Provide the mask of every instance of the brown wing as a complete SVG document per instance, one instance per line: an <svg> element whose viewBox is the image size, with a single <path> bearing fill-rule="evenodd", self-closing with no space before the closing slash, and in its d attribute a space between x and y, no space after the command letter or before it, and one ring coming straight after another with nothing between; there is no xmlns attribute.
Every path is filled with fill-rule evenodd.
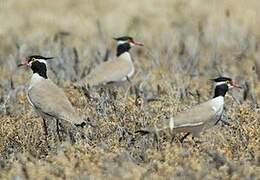
<svg viewBox="0 0 260 180"><path fill-rule="evenodd" d="M117 59L118 60L111 60L103 63L98 66L88 75L84 81L86 83L92 86L110 82L115 82L120 81L128 75L133 69L133 65L131 61L129 61Z"/></svg>
<svg viewBox="0 0 260 180"><path fill-rule="evenodd" d="M72 123L81 123L81 120L75 111L73 107L63 91L56 85L51 81L49 80L43 80L38 82L32 87L28 90L28 97L31 102L36 109L50 116L68 121Z"/></svg>
<svg viewBox="0 0 260 180"><path fill-rule="evenodd" d="M201 104L193 107L190 109L184 112L177 114L177 116L173 117L174 125L174 127L187 126L194 126L204 124L215 119L216 117L216 113L212 107L210 105L210 101L208 101L206 102Z"/></svg>

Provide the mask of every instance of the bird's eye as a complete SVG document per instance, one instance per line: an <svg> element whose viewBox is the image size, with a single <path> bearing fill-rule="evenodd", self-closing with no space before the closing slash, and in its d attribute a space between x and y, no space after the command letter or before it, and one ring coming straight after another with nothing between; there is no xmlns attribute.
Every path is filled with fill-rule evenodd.
<svg viewBox="0 0 260 180"><path fill-rule="evenodd" d="M33 62L37 59L34 58L32 58L31 61Z"/></svg>

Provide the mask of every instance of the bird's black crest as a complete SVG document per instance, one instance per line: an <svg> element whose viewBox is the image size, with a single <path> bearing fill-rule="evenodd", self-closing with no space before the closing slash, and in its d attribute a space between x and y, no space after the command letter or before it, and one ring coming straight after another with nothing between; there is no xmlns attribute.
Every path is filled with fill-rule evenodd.
<svg viewBox="0 0 260 180"><path fill-rule="evenodd" d="M45 57L38 55L31 55L33 56L29 56L28 59L30 62L33 58L38 59L43 59L46 60L55 58L53 57Z"/></svg>
<svg viewBox="0 0 260 180"><path fill-rule="evenodd" d="M121 36L123 37L113 38L114 39L117 41L124 41L133 40L133 38L129 36Z"/></svg>
<svg viewBox="0 0 260 180"><path fill-rule="evenodd" d="M212 81L217 82L231 81L232 81L232 79L228 77L224 77L220 76L220 77L213 79L212 80Z"/></svg>

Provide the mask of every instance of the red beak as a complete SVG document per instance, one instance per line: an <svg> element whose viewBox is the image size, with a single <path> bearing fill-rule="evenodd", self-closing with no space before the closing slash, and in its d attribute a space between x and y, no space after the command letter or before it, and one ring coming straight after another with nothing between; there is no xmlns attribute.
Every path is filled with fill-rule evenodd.
<svg viewBox="0 0 260 180"><path fill-rule="evenodd" d="M22 58L21 61L20 65L19 63L18 66L18 67L25 66L29 65L28 64L28 60L26 58Z"/></svg>
<svg viewBox="0 0 260 180"><path fill-rule="evenodd" d="M144 44L140 42L136 41L132 41L133 44L140 46L144 46Z"/></svg>
<svg viewBox="0 0 260 180"><path fill-rule="evenodd" d="M231 81L231 85L234 87L239 88L243 88L241 86L234 81Z"/></svg>

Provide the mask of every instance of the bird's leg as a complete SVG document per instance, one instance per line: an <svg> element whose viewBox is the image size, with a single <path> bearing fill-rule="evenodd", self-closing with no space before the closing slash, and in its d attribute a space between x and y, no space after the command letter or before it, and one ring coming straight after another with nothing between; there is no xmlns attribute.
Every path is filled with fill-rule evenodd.
<svg viewBox="0 0 260 180"><path fill-rule="evenodd" d="M43 121L43 127L45 138L46 143L48 143L48 132L46 120L43 118L42 117Z"/></svg>
<svg viewBox="0 0 260 180"><path fill-rule="evenodd" d="M192 140L194 144L193 145L195 148L197 146L197 142L194 136L192 136Z"/></svg>
<svg viewBox="0 0 260 180"><path fill-rule="evenodd" d="M157 150L159 150L159 139L160 141L159 131L157 129L153 132L155 143Z"/></svg>
<svg viewBox="0 0 260 180"><path fill-rule="evenodd" d="M63 125L64 132L66 136L65 139L73 144L76 142L76 138L75 137L78 129L76 129L76 127L70 123L66 122L63 122L62 127Z"/></svg>
<svg viewBox="0 0 260 180"><path fill-rule="evenodd" d="M171 145L173 143L176 136L175 134L171 134Z"/></svg>
<svg viewBox="0 0 260 180"><path fill-rule="evenodd" d="M222 111L222 113L217 120L214 125L216 125L220 122L218 121L224 121L222 119L223 113Z"/></svg>
<svg viewBox="0 0 260 180"><path fill-rule="evenodd" d="M131 93L131 90L133 87L132 81L127 77L129 76L126 76L127 81L131 84L128 86L126 91L125 92L125 96L124 94L125 100L126 101L128 93Z"/></svg>
<svg viewBox="0 0 260 180"><path fill-rule="evenodd" d="M58 137L58 138L61 143L62 140L59 127L59 121L60 120L56 119L56 130Z"/></svg>
<svg viewBox="0 0 260 180"><path fill-rule="evenodd" d="M78 129L75 128L77 127L71 126L73 125L66 122L64 125L65 127L66 136L70 136L68 138L70 139L68 139L73 145L76 141L75 137Z"/></svg>
<svg viewBox="0 0 260 180"><path fill-rule="evenodd" d="M175 136L172 136L171 139L170 143L172 144L174 141Z"/></svg>
<svg viewBox="0 0 260 180"><path fill-rule="evenodd" d="M218 119L215 123L214 125L217 125L219 122L220 121L222 120Z"/></svg>
<svg viewBox="0 0 260 180"><path fill-rule="evenodd" d="M76 141L74 135L73 130L70 129L72 128L68 128L68 134L71 142L73 145Z"/></svg>
<svg viewBox="0 0 260 180"><path fill-rule="evenodd" d="M180 139L181 144L182 142L183 144L184 139L188 138L186 137L190 135L190 132L187 133Z"/></svg>
<svg viewBox="0 0 260 180"><path fill-rule="evenodd" d="M196 147L197 146L199 145L197 144L201 144L205 142L206 141L203 141L199 139L198 140L198 136L192 136L192 139ZM196 139L195 140L195 138L196 138Z"/></svg>
<svg viewBox="0 0 260 180"><path fill-rule="evenodd" d="M126 78L129 83L131 83L131 81L129 77L127 75Z"/></svg>
<svg viewBox="0 0 260 180"><path fill-rule="evenodd" d="M224 125L230 126L232 125L228 122L224 120L220 120Z"/></svg>

